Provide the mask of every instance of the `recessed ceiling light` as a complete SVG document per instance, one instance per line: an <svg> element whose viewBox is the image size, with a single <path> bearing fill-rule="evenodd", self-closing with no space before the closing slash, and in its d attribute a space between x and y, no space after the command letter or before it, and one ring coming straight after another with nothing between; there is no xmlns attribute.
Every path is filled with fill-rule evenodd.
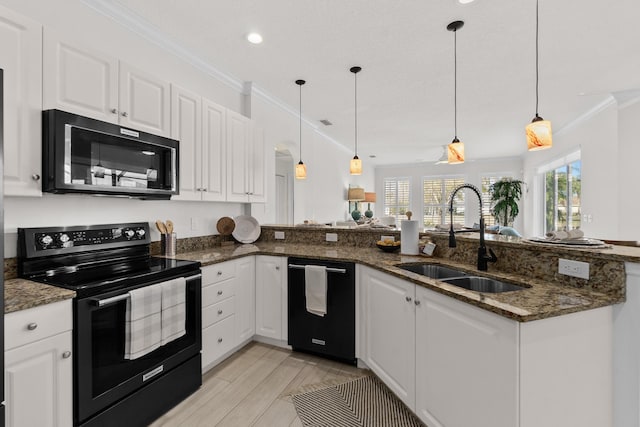
<svg viewBox="0 0 640 427"><path fill-rule="evenodd" d="M455 0L460 4L465 5L471 3L476 0Z"/></svg>
<svg viewBox="0 0 640 427"><path fill-rule="evenodd" d="M263 39L261 35L257 33L250 33L247 35L247 39L250 43L254 44L258 44L262 43Z"/></svg>

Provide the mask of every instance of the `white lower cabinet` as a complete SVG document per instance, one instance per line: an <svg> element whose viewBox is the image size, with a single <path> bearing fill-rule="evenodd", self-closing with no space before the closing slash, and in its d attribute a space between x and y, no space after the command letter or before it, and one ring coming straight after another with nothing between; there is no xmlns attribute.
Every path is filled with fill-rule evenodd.
<svg viewBox="0 0 640 427"><path fill-rule="evenodd" d="M428 425L434 427L512 427L518 425L518 323L416 285L416 327L415 331L416 353L415 375L416 381L416 414Z"/></svg>
<svg viewBox="0 0 640 427"><path fill-rule="evenodd" d="M236 330L235 335L238 344L242 344L252 338L255 333L255 312L256 308L255 303L255 256L248 256L237 260L237 265L236 272L237 276L236 293Z"/></svg>
<svg viewBox="0 0 640 427"><path fill-rule="evenodd" d="M411 283L368 268L360 268L360 285L363 289L361 305L361 313L364 317L362 322L364 335L364 361L408 407L414 408L415 389L415 311L413 299L415 292L415 285Z"/></svg>
<svg viewBox="0 0 640 427"><path fill-rule="evenodd" d="M72 398L73 394L72 377L72 313L71 300L51 304L7 314L5 318L5 379L6 423L7 427L29 427L33 426L52 427L66 427L72 425Z"/></svg>
<svg viewBox="0 0 640 427"><path fill-rule="evenodd" d="M517 322L368 267L359 267L360 320L359 356L418 417L430 427L565 427L569 426L600 427L613 425L612 392L612 346L613 324L612 307L605 307L524 323Z"/></svg>
<svg viewBox="0 0 640 427"><path fill-rule="evenodd" d="M288 336L287 313L287 282L286 257L259 255L256 259L256 335L281 341L286 341Z"/></svg>

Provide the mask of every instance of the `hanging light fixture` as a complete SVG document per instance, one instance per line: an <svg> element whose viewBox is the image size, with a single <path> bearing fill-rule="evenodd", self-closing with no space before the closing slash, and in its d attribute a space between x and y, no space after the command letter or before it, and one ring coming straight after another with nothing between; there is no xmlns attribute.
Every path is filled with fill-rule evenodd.
<svg viewBox="0 0 640 427"><path fill-rule="evenodd" d="M299 87L299 130L300 134L299 141L299 148L300 152L299 163L295 167L295 179L306 179L306 165L303 163L301 154L302 148L302 86L307 82L304 80L296 80L295 82Z"/></svg>
<svg viewBox="0 0 640 427"><path fill-rule="evenodd" d="M350 68L350 72L354 73L354 77L355 111L355 150L353 159L350 162L350 175L362 175L362 162L359 158L357 154L357 133L358 129L357 124L357 73L361 71L361 67L355 66Z"/></svg>
<svg viewBox="0 0 640 427"><path fill-rule="evenodd" d="M539 2L536 0L536 70L536 113L531 123L526 126L526 133L528 149L530 151L535 151L550 148L552 147L552 133L550 121L546 120L539 116L538 112L539 96L539 11Z"/></svg>
<svg viewBox="0 0 640 427"><path fill-rule="evenodd" d="M451 143L447 147L447 158L449 164L458 164L464 162L464 143L459 140L457 136L457 31L463 27L464 23L463 21L453 21L446 28L454 33L454 138Z"/></svg>

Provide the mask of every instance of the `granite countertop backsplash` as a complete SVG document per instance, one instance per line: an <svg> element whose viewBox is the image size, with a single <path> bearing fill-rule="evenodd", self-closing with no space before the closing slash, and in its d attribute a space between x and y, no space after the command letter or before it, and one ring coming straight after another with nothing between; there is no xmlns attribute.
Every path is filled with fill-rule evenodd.
<svg viewBox="0 0 640 427"><path fill-rule="evenodd" d="M532 321L615 304L625 301L625 279L624 264L619 262L601 265L585 286L577 286L566 276L562 276L554 282L545 278L548 273L548 264L542 263L533 266L528 274L524 275L495 271L483 272L476 271L473 266L449 259L401 255L383 252L376 248L320 245L310 245L291 243L258 242L253 244L226 246L180 253L175 258L197 261L206 266L252 254L304 257L318 259L348 261L359 263L409 281L443 294L520 322ZM477 275L491 277L528 287L521 291L492 294L470 291L398 268L397 263L431 262L449 266ZM556 283L564 279L567 284Z"/></svg>

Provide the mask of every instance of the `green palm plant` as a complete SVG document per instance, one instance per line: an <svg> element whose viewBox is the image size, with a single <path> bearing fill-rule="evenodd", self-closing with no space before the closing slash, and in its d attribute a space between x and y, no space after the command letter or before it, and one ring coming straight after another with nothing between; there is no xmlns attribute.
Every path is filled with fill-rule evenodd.
<svg viewBox="0 0 640 427"><path fill-rule="evenodd" d="M518 202L522 195L522 187L525 183L520 180L516 180L508 178L502 178L502 179L490 185L491 207L490 211L498 223L504 226L512 225L519 212Z"/></svg>

